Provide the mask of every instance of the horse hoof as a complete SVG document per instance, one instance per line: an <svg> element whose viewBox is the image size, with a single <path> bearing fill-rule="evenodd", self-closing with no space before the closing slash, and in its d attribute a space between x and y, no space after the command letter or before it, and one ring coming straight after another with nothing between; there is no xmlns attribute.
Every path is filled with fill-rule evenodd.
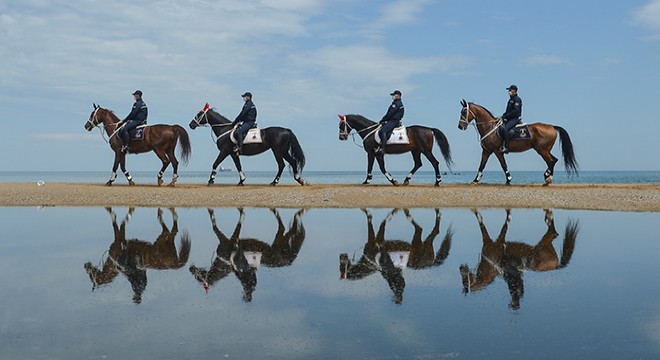
<svg viewBox="0 0 660 360"><path fill-rule="evenodd" d="M113 182L111 181L109 181L104 184L107 186L112 186Z"/></svg>
<svg viewBox="0 0 660 360"><path fill-rule="evenodd" d="M505 184L506 186L510 186L511 184L510 180L509 182L508 180Z"/></svg>
<svg viewBox="0 0 660 360"><path fill-rule="evenodd" d="M390 183L392 183L392 185L396 186L400 186L399 185L398 181L394 180Z"/></svg>
<svg viewBox="0 0 660 360"><path fill-rule="evenodd" d="M437 187L441 186L440 185L440 183L439 182L435 182L434 186Z"/></svg>
<svg viewBox="0 0 660 360"><path fill-rule="evenodd" d="M370 182L365 180L362 184L365 185L369 185L370 183Z"/></svg>
<svg viewBox="0 0 660 360"><path fill-rule="evenodd" d="M276 186L277 184L278 183L274 181L270 183L270 186Z"/></svg>
<svg viewBox="0 0 660 360"><path fill-rule="evenodd" d="M468 184L471 186L475 186L478 185L478 182L474 181Z"/></svg>
<svg viewBox="0 0 660 360"><path fill-rule="evenodd" d="M408 186L410 182L409 179L405 179L402 185L404 186Z"/></svg>
<svg viewBox="0 0 660 360"><path fill-rule="evenodd" d="M171 182L166 186L171 187L175 187L175 183L177 183L173 181Z"/></svg>
<svg viewBox="0 0 660 360"><path fill-rule="evenodd" d="M305 186L306 184L305 180L303 178L299 178L297 181L301 186Z"/></svg>
<svg viewBox="0 0 660 360"><path fill-rule="evenodd" d="M157 182L158 186L160 186L165 182L161 179L163 178L158 178Z"/></svg>
<svg viewBox="0 0 660 360"><path fill-rule="evenodd" d="M214 182L213 181L209 181L207 184L207 186L210 186L214 184Z"/></svg>
<svg viewBox="0 0 660 360"><path fill-rule="evenodd" d="M236 185L239 186L244 186L243 181L241 181Z"/></svg>
<svg viewBox="0 0 660 360"><path fill-rule="evenodd" d="M134 181L133 183L132 179L130 182L129 180L129 186L135 186L136 185Z"/></svg>

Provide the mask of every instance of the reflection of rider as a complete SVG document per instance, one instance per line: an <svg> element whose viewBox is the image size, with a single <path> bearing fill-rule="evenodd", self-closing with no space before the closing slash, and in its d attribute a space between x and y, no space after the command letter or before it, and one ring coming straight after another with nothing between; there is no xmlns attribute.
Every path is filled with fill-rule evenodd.
<svg viewBox="0 0 660 360"><path fill-rule="evenodd" d="M380 146L377 146L375 150L377 154L383 154L384 152L385 145L394 128L400 125L400 123L404 115L404 106L401 100L401 91L396 90L390 94L393 100L386 113L380 121L381 127L378 133L381 140Z"/></svg>
<svg viewBox="0 0 660 360"><path fill-rule="evenodd" d="M508 153L509 141L509 131L514 128L517 124L521 122L522 108L522 100L517 94L518 89L516 85L512 85L505 89L509 92L510 97L505 112L501 117L504 124L500 129L500 134L503 140L503 144L500 150L505 153Z"/></svg>
<svg viewBox="0 0 660 360"><path fill-rule="evenodd" d="M245 92L242 96L245 102L243 106L241 111L233 123L235 125L242 123L235 131L236 146L234 148L234 152L242 153L243 141L249 129L255 126L257 114L257 110L255 105L252 101L252 94L249 92Z"/></svg>
<svg viewBox="0 0 660 360"><path fill-rule="evenodd" d="M123 144L122 148L122 152L129 152L129 131L132 130L141 125L146 124L148 114L148 110L147 106L142 99L142 93L140 90L136 90L132 95L134 96L135 100L131 111L123 121L124 125L119 132L119 136L121 139Z"/></svg>

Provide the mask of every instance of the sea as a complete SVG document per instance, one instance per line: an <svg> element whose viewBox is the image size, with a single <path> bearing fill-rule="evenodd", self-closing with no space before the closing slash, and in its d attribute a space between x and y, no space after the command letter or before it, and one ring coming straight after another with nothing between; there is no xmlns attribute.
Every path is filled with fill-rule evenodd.
<svg viewBox="0 0 660 360"><path fill-rule="evenodd" d="M577 175L570 175L562 171L556 171L554 177L554 184L660 184L660 171L582 171ZM109 171L0 171L0 182L27 182L42 183L55 182L78 183L105 183L110 177ZM366 179L366 173L362 171L305 171L302 175L306 182L310 184L360 184ZM543 184L543 171L512 171L512 184ZM459 184L470 183L476 175L475 171L442 172L442 184ZM209 178L209 171L180 171L178 183L195 184L206 184ZM255 185L268 184L274 179L275 171L246 171L246 185ZM230 168L218 172L215 184L236 184L239 180L238 173ZM138 184L151 184L156 182L156 171L132 171L131 175ZM501 184L505 182L503 171L485 171L481 183L489 184ZM434 184L434 173L430 171L419 171L414 177L410 184ZM281 178L280 184L296 184L290 172L286 169ZM389 184L386 178L379 172L374 172L372 184ZM407 172L401 171L392 171L393 177L401 182L405 179ZM127 183L123 174L118 172L117 184ZM163 178L167 183L171 178L171 172L167 172Z"/></svg>

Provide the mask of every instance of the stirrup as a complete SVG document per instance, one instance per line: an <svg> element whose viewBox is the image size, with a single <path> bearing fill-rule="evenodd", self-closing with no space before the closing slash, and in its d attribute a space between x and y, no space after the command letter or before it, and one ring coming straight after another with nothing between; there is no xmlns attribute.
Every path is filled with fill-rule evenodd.
<svg viewBox="0 0 660 360"><path fill-rule="evenodd" d="M128 151L130 150L128 145L122 145L121 152L126 153L130 152Z"/></svg>
<svg viewBox="0 0 660 360"><path fill-rule="evenodd" d="M507 147L503 145L500 149L501 152L507 154L505 153L509 153L509 151L508 147Z"/></svg>

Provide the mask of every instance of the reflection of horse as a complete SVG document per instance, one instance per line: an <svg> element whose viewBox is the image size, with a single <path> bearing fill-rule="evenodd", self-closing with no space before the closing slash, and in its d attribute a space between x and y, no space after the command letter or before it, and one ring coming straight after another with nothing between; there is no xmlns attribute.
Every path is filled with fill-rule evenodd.
<svg viewBox="0 0 660 360"><path fill-rule="evenodd" d="M560 259L557 254L551 242L558 236L555 226L552 210L545 210L545 221L547 225L547 231L535 246L518 242L509 242L505 240L511 218L510 210L506 209L507 217L495 242L490 236L484 224L481 214L475 210L475 214L479 223L483 242L480 262L476 270L476 274L472 273L466 264L459 266L463 284L463 292L467 293L480 290L491 284L498 275L502 276L508 286L511 297L510 308L519 309L520 301L524 294L522 272L528 270L539 272L562 269L567 266L572 256L578 231L578 223L571 221L567 224Z"/></svg>
<svg viewBox="0 0 660 360"><path fill-rule="evenodd" d="M569 174L573 173L577 174L577 161L575 157L572 143L568 134L562 127L539 123L527 124L531 138L511 141L509 145L510 152L523 152L533 148L544 160L548 166L544 174L545 185L551 184L553 180L554 167L558 159L550 153L559 132L565 168ZM509 185L512 179L503 154L500 150L503 142L497 134L500 123L489 110L479 105L463 100L461 103L463 107L458 126L462 130L467 129L469 123L474 120L480 139L482 150L481 162L473 184L477 183L481 180L485 166L491 154L495 153L506 176L506 184Z"/></svg>
<svg viewBox="0 0 660 360"><path fill-rule="evenodd" d="M295 214L288 231L286 229L277 210L272 209L278 224L278 228L271 246L259 240L250 238L240 238L240 233L244 219L243 209L239 209L240 213L239 219L232 234L229 239L217 226L213 209L208 209L213 230L219 241L215 258L208 270L192 265L189 269L197 281L201 283L206 291L216 282L224 278L232 272L236 276L243 286L243 301L250 302L257 283L256 270L261 263L268 267L281 267L290 266L297 257L305 238L305 230L300 219L304 211L300 210Z"/></svg>
<svg viewBox="0 0 660 360"><path fill-rule="evenodd" d="M244 143L241 154L246 156L257 155L271 149L278 165L277 175L270 185L278 185L285 165L284 159L290 164L294 178L299 184L304 185L304 179L300 176L305 164L305 156L296 136L290 129L279 127L268 127L261 130L261 143ZM238 154L233 151L234 144L229 137L232 130L232 122L207 105L204 109L197 114L189 124L190 128L194 129L202 125L210 125L217 139L217 147L220 152L213 164L212 171L208 182L209 186L214 183L217 172L217 168L227 156L231 156L239 174L240 180L238 185L243 185L245 178Z"/></svg>
<svg viewBox="0 0 660 360"><path fill-rule="evenodd" d="M114 234L114 239L107 253L107 258L100 269L94 266L89 262L85 263L84 267L92 282L93 286L92 290L99 286L111 283L120 272L124 274L130 282L134 292L133 302L141 303L141 297L147 285L146 269L155 269L160 270L182 268L186 263L189 256L191 245L188 233L184 232L180 240L180 249L178 254L174 241L178 232L177 215L174 209L170 208L173 218L172 230L168 229L162 218L162 209L158 209L158 219L162 229L161 233L153 244L148 242L136 239L126 239L125 228L134 210L132 207L118 227L115 212L110 208L105 208L111 215Z"/></svg>
<svg viewBox="0 0 660 360"><path fill-rule="evenodd" d="M154 151L163 164L158 174L158 185L164 183L162 179L164 172L171 162L173 169L173 178L169 185L173 186L178 178L178 161L175 155L175 149L178 141L181 145L181 155L183 163L187 164L191 151L191 147L188 135L185 129L178 125L153 125L144 127L143 140L130 140L130 153L139 153ZM106 184L110 186L115 181L117 168L121 164L121 170L125 175L130 185L135 185L130 174L126 169L125 164L126 154L121 151L122 143L118 136L114 136L119 130L120 119L111 111L94 104L94 109L85 125L85 129L90 131L97 126L102 126L109 138L109 144L115 155L111 178Z"/></svg>
<svg viewBox="0 0 660 360"><path fill-rule="evenodd" d="M435 173L435 185L438 186L441 180L441 175L439 169L439 162L432 153L434 138L438 145L448 167L450 167L452 163L450 146L446 137L439 129L416 125L406 127L407 136L409 140L407 144L387 144L384 148L385 153L396 154L411 152L415 165L405 179L403 185L408 185L416 171L422 166L421 155L425 156L433 166ZM368 165L367 170L367 177L363 184L371 183L374 159L377 160L381 171L394 186L399 183L387 172L384 161L384 155L375 153L376 143L375 134L379 124L360 115L339 115L340 120L339 127L339 140L347 140L350 133L354 128L363 140L363 147L367 154Z"/></svg>
<svg viewBox="0 0 660 360"><path fill-rule="evenodd" d="M357 280L364 278L378 271L387 282L394 294L393 301L397 304L401 304L403 300L403 293L405 286L405 280L402 274L402 268L407 267L415 269L422 269L442 265L449 254L453 233L451 228L448 229L439 250L435 253L433 243L440 230L440 213L438 209L435 210L435 222L433 228L426 238L422 241L422 228L415 222L408 209L404 209L405 214L414 227L415 232L411 243L398 240L385 240L385 226L399 209L393 209L381 223L377 235L374 231L371 212L364 210L367 217L368 227L368 240L364 247L362 256L358 262L353 264L346 253L340 254L340 279Z"/></svg>

